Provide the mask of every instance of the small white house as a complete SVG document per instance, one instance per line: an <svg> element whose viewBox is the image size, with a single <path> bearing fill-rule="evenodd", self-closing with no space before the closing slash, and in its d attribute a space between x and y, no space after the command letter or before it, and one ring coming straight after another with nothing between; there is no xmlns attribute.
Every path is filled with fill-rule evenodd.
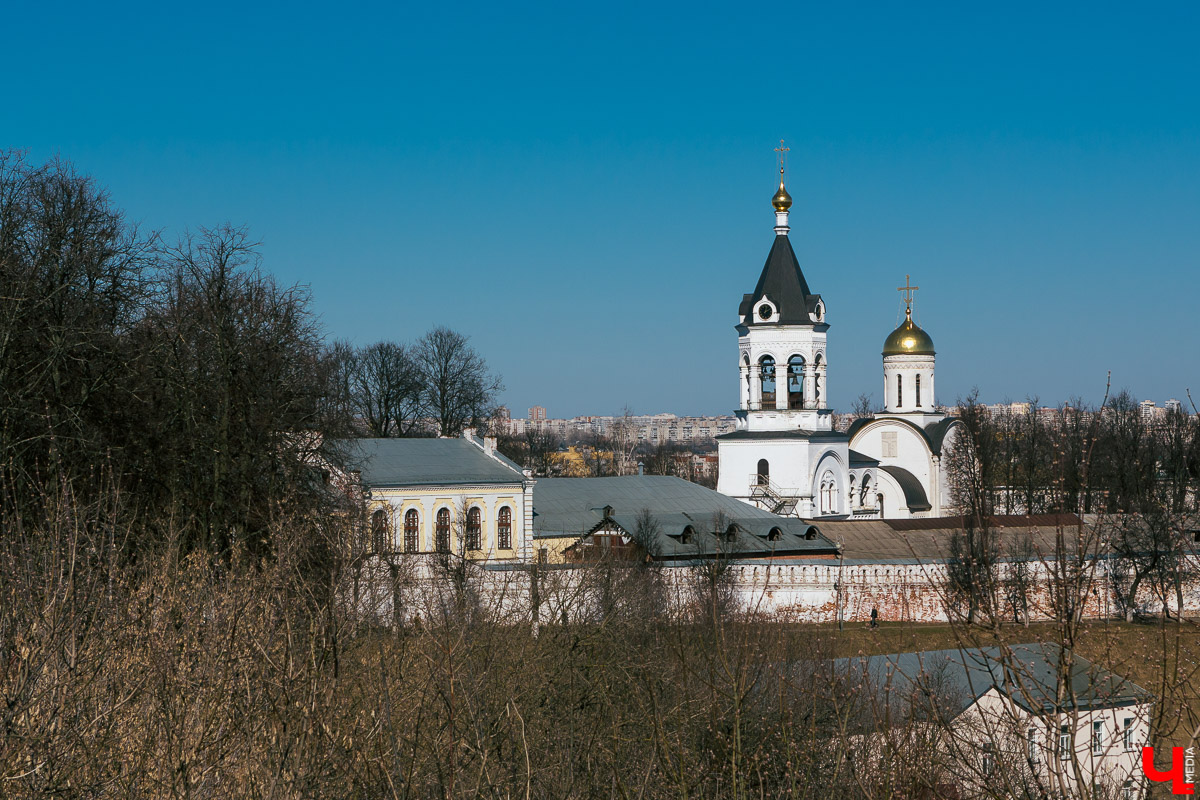
<svg viewBox="0 0 1200 800"><path fill-rule="evenodd" d="M934 733L923 740L936 742L929 769L940 774L942 785L961 798L983 794L983 787L1005 796L1078 796L1078 786L1095 787L1092 797L1140 798L1144 791L1140 766L1141 749L1147 740L1153 699L1143 688L1055 644L1036 643L1001 647L916 652L840 660L836 666L848 685L865 687L874 703L865 704L873 713L876 746L892 727L906 726Z"/></svg>

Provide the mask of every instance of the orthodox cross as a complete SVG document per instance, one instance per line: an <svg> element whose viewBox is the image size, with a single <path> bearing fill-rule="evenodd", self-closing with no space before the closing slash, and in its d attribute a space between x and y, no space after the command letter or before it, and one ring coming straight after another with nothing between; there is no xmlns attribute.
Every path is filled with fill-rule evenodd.
<svg viewBox="0 0 1200 800"><path fill-rule="evenodd" d="M790 149L784 145L784 140L781 139L779 147L773 149L779 154L778 157L781 176L785 173L786 158L786 153L790 151Z"/></svg>
<svg viewBox="0 0 1200 800"><path fill-rule="evenodd" d="M906 285L903 287L898 287L897 290L904 293L904 297L906 304L906 317L911 317L911 310L913 295L914 292L920 288L917 286L912 286L910 282L910 276L906 274Z"/></svg>

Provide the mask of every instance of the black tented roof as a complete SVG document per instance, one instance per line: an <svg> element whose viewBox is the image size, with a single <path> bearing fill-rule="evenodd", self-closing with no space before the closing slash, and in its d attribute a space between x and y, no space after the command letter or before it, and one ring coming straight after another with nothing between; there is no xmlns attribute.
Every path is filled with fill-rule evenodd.
<svg viewBox="0 0 1200 800"><path fill-rule="evenodd" d="M780 234L776 236L754 291L745 295L739 308L739 313L749 325L762 324L814 324L811 314L815 314L821 296L811 293L787 235ZM753 314L756 303L764 296L774 304L779 313L779 319L768 323L764 323Z"/></svg>

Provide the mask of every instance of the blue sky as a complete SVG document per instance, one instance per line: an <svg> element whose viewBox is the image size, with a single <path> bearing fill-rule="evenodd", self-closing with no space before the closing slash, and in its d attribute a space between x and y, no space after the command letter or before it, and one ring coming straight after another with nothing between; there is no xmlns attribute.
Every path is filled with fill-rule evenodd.
<svg viewBox="0 0 1200 800"><path fill-rule="evenodd" d="M844 410L863 391L880 397L882 341L903 315L897 287L908 273L919 286L916 317L937 343L939 400L950 402L977 386L983 399L1100 400L1109 369L1115 386L1158 401L1200 391L1196 298L1200 291L1200 71L1197 5L1166 3L1141 12L1126 4L788 4L735 9L724 5L444 4L399 5L21 4L5 10L0 66L9 79L0 120L0 147L27 148L35 161L61 154L106 185L131 219L173 236L188 226L244 223L262 243L265 267L287 282L307 284L331 338L412 340L437 323L461 330L505 378L505 401L519 414L536 402L555 415L617 412L726 413L737 404L735 312L742 293L752 289L772 241L775 145L783 137L791 148L792 240L809 282L828 306L831 399Z"/></svg>

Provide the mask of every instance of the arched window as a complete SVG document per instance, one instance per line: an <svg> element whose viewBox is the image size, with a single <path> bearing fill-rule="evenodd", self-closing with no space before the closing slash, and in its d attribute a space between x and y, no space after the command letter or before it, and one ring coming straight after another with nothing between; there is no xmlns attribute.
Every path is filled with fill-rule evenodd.
<svg viewBox="0 0 1200 800"><path fill-rule="evenodd" d="M760 374L761 400L764 407L773 408L776 402L776 371L774 358L769 356L763 356L760 361L761 375Z"/></svg>
<svg viewBox="0 0 1200 800"><path fill-rule="evenodd" d="M681 543L690 544L694 541L695 531L692 525L687 525L683 530L681 536Z"/></svg>
<svg viewBox="0 0 1200 800"><path fill-rule="evenodd" d="M863 477L861 486L860 501L861 505L866 506L873 499L871 493L871 482L870 475L868 474Z"/></svg>
<svg viewBox="0 0 1200 800"><path fill-rule="evenodd" d="M787 369L788 408L794 410L803 408L803 399L804 375L805 359L799 355L794 355L789 358Z"/></svg>
<svg viewBox="0 0 1200 800"><path fill-rule="evenodd" d="M769 484L769 462L765 459L759 459L757 463L756 478L758 486L765 486Z"/></svg>
<svg viewBox="0 0 1200 800"><path fill-rule="evenodd" d="M920 408L921 405L921 377L919 373L915 377L915 405Z"/></svg>
<svg viewBox="0 0 1200 800"><path fill-rule="evenodd" d="M896 375L897 381L896 387L897 391L897 406L899 407L903 405L902 376L899 374Z"/></svg>
<svg viewBox="0 0 1200 800"><path fill-rule="evenodd" d="M404 524L404 547L406 552L417 552L419 549L419 512L415 509L410 509L405 513Z"/></svg>
<svg viewBox="0 0 1200 800"><path fill-rule="evenodd" d="M440 508L436 514L435 537L435 545L437 552L446 553L450 552L450 511L446 508Z"/></svg>
<svg viewBox="0 0 1200 800"><path fill-rule="evenodd" d="M821 489L821 499L822 513L829 514L837 513L837 488L836 481L832 472L827 472L822 476Z"/></svg>
<svg viewBox="0 0 1200 800"><path fill-rule="evenodd" d="M774 527L769 530L768 536L768 541L776 541L780 540L782 536L782 530L778 527Z"/></svg>
<svg viewBox="0 0 1200 800"><path fill-rule="evenodd" d="M370 526L371 534L371 551L377 553L384 553L388 548L388 521L387 512L381 508L372 513Z"/></svg>
<svg viewBox="0 0 1200 800"><path fill-rule="evenodd" d="M497 545L498 549L508 550L512 548L512 513L511 508L504 506L499 510L497 520Z"/></svg>
<svg viewBox="0 0 1200 800"><path fill-rule="evenodd" d="M482 525L481 512L478 507L472 507L468 512L466 526L466 548L469 550L478 550L482 549Z"/></svg>

